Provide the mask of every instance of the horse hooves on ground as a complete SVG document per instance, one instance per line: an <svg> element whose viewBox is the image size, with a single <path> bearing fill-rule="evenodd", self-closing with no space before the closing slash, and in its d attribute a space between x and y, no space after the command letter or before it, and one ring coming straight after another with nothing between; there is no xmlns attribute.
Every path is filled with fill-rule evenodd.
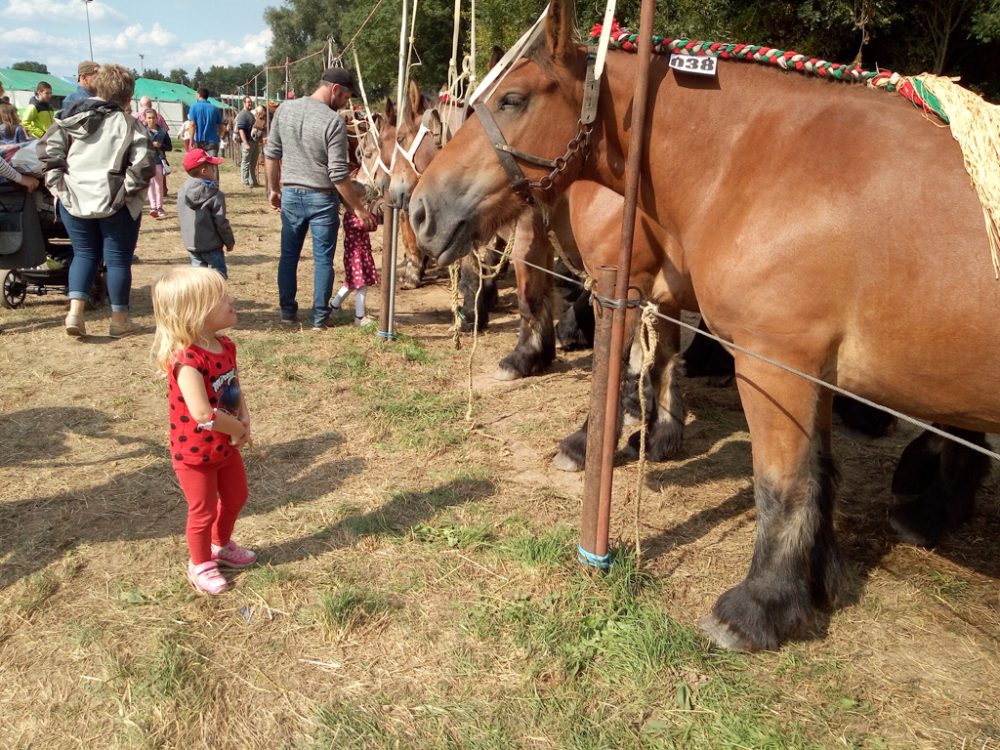
<svg viewBox="0 0 1000 750"><path fill-rule="evenodd" d="M703 633L715 644L728 650L735 651L749 652L755 650L750 643L733 631L713 614L709 614L701 619L698 624Z"/></svg>
<svg viewBox="0 0 1000 750"><path fill-rule="evenodd" d="M569 472L581 472L584 467L571 458L562 451L559 451L552 461L553 467L559 470Z"/></svg>
<svg viewBox="0 0 1000 750"><path fill-rule="evenodd" d="M890 518L890 525L901 541L905 543L927 548L932 548L940 541L941 531L939 527L929 523L929 519L920 512L921 506L918 500L912 500L898 506L891 511Z"/></svg>
<svg viewBox="0 0 1000 750"><path fill-rule="evenodd" d="M522 375L513 369L502 366L499 366L492 376L494 380L505 382L521 379Z"/></svg>

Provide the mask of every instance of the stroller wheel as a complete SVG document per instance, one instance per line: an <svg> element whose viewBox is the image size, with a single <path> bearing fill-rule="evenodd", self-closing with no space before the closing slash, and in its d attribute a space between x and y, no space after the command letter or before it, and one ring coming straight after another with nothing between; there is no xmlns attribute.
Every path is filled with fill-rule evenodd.
<svg viewBox="0 0 1000 750"><path fill-rule="evenodd" d="M5 308L12 309L22 306L26 297L26 290L27 286L19 274L14 270L10 270L5 276L3 282L3 294L0 302Z"/></svg>
<svg viewBox="0 0 1000 750"><path fill-rule="evenodd" d="M103 305L106 297L106 280L103 266L98 273L91 288L90 295L86 302L86 309L97 309Z"/></svg>

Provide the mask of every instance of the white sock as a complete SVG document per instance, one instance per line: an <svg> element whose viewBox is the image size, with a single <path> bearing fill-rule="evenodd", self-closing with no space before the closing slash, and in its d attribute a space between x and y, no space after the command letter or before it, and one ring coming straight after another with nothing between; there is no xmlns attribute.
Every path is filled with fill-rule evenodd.
<svg viewBox="0 0 1000 750"><path fill-rule="evenodd" d="M359 319L365 316L365 300L367 287L364 286L356 290L355 297L356 317Z"/></svg>
<svg viewBox="0 0 1000 750"><path fill-rule="evenodd" d="M345 284L338 292L331 303L331 307L340 307L341 304L346 297L350 290Z"/></svg>

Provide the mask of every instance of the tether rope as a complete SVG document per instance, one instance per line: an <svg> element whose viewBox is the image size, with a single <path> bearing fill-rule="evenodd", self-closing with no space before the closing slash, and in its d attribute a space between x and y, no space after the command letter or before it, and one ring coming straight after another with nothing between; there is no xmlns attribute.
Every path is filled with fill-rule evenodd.
<svg viewBox="0 0 1000 750"><path fill-rule="evenodd" d="M643 357L639 373L638 386L640 405L640 442L636 481L634 518L636 566L641 567L641 540L640 521L642 494L647 456L647 435L648 431L646 394L644 388L644 383L655 361L656 352L659 344L653 313L655 309L651 304L643 308L638 335Z"/></svg>
<svg viewBox="0 0 1000 750"><path fill-rule="evenodd" d="M673 54L714 57L769 65L829 79L850 83L864 83L871 87L897 93L925 112L933 112L945 122L948 120L936 99L919 80L886 70L868 71L858 66L831 62L792 51L785 51L765 46L739 43L726 43L654 36L652 46L654 54ZM608 47L631 53L637 52L636 42L638 35L621 28L614 22ZM591 31L590 42L595 44L601 33L601 24L596 24Z"/></svg>
<svg viewBox="0 0 1000 750"><path fill-rule="evenodd" d="M761 354L724 339L674 317L663 314L648 301L642 308L653 306L652 315L679 326L694 333L711 339L729 349L735 350L846 397L851 398L867 406L889 414L903 421L984 455L1000 463L1000 454L945 431L931 424L920 420L820 379ZM514 259L514 262L521 263L584 288L585 284L578 280L554 272L522 259ZM613 301L616 306L627 306L629 300Z"/></svg>

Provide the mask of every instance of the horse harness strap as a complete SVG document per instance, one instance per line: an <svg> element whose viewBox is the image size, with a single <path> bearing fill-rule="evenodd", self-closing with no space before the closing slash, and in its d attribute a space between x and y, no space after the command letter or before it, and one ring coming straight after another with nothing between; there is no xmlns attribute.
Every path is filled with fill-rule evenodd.
<svg viewBox="0 0 1000 750"><path fill-rule="evenodd" d="M589 149L591 132L596 115L600 81L594 79L595 54L592 50L587 56L587 68L581 112L577 133L568 144L564 154L554 159L547 159L529 154L511 147L507 142L493 116L486 101L478 103L474 109L516 194L529 205L534 203L533 190L537 189L543 192L549 191L560 174L566 170L573 156L580 153L582 162L586 160ZM537 181L528 181L517 161L521 161L552 170Z"/></svg>
<svg viewBox="0 0 1000 750"><path fill-rule="evenodd" d="M422 123L408 149L404 150L397 140L393 160L394 162L396 153L400 154L408 163L418 178L423 174L417 168L414 161L415 154L425 136L431 131Z"/></svg>

